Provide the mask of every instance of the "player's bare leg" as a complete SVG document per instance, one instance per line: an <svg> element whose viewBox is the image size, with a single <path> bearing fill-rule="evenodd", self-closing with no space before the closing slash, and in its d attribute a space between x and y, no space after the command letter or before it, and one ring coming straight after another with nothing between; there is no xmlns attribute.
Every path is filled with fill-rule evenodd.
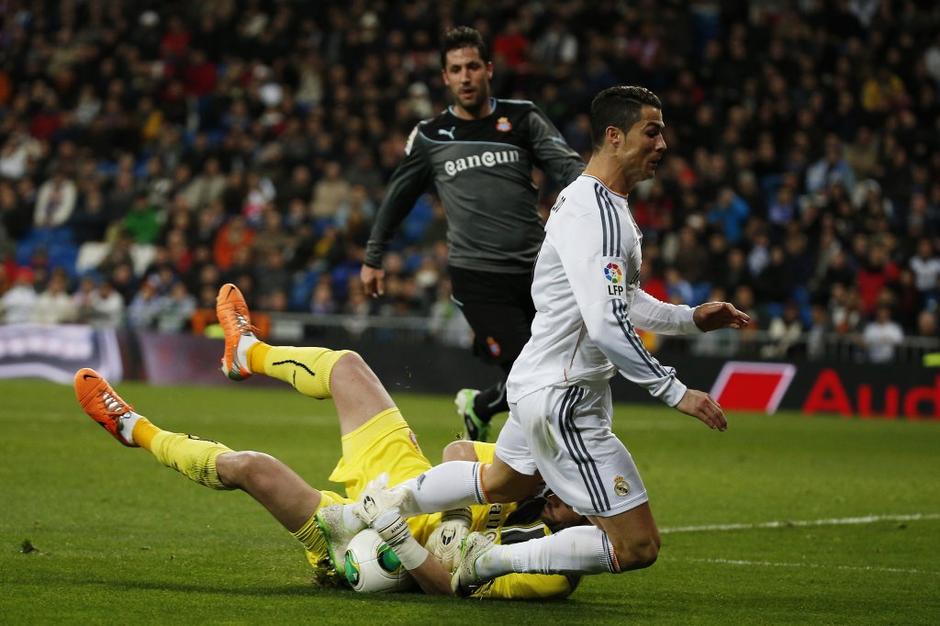
<svg viewBox="0 0 940 626"><path fill-rule="evenodd" d="M656 561L660 544L660 538L648 502L611 517L591 516L594 525L568 527L550 536L510 545L493 545L483 537L469 536L452 580L454 592L464 594L483 582L508 573L530 573L580 575L603 573L616 573L648 567Z"/></svg>
<svg viewBox="0 0 940 626"><path fill-rule="evenodd" d="M315 560L327 556L323 538L318 531L314 514L324 501L325 495L313 488L282 462L267 454L250 451L234 451L219 442L163 430L135 411L131 405L123 400L105 379L93 370L85 368L76 372L74 384L77 399L85 412L123 445L147 449L161 464L177 471L196 483L217 490L242 489L257 501L306 547Z"/></svg>
<svg viewBox="0 0 940 626"><path fill-rule="evenodd" d="M220 480L227 486L243 490L257 501L290 532L294 532L301 528L314 514L321 502L321 493L309 485L297 474L281 461L265 453L253 451L234 451L221 454L216 458L216 466Z"/></svg>
<svg viewBox="0 0 940 626"><path fill-rule="evenodd" d="M616 559L616 571L621 572L648 567L656 561L661 543L660 537L648 501L637 507L610 517L591 516L591 521L605 533L613 548Z"/></svg>
<svg viewBox="0 0 940 626"><path fill-rule="evenodd" d="M234 284L225 284L220 289L217 297L216 312L225 335L225 350L222 360L222 370L231 380L241 380L258 373L283 380L303 394L316 399L332 399L338 414L342 435L353 431L381 412L394 407L394 403L376 376L359 355L351 351L316 347L272 346L259 340L250 320L250 312L240 291Z"/></svg>

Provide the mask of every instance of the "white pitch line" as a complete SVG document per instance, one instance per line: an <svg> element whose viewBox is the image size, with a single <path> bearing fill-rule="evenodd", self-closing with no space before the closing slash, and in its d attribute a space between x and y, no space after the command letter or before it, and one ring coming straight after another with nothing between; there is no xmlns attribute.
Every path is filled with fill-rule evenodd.
<svg viewBox="0 0 940 626"><path fill-rule="evenodd" d="M897 522L929 520L940 520L940 513L916 513L903 515L874 515L855 517L808 520L781 520L758 523L739 523L680 526L660 529L661 534L727 531L797 527L833 526L870 524L885 521Z"/></svg>
<svg viewBox="0 0 940 626"><path fill-rule="evenodd" d="M861 571L914 574L940 574L940 572L906 568L895 568L889 567L836 565L812 563L780 562L711 558L689 558L687 559L670 559L679 561L744 566L755 566L778 567L832 569L854 571Z"/></svg>

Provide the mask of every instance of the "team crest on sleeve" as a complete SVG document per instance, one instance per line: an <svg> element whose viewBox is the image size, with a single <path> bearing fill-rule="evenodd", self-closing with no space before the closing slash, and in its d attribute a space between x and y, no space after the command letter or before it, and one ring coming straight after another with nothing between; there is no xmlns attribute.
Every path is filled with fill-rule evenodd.
<svg viewBox="0 0 940 626"><path fill-rule="evenodd" d="M629 484L623 476L617 475L614 479L614 490L617 495L621 497L624 497L628 495L630 489Z"/></svg>
<svg viewBox="0 0 940 626"><path fill-rule="evenodd" d="M625 294L624 283L624 272L621 264L615 261L608 261L604 267L603 270L607 285L607 295L621 297Z"/></svg>
<svg viewBox="0 0 940 626"><path fill-rule="evenodd" d="M512 125L508 118L504 116L497 119L496 129L501 132L508 132L512 130Z"/></svg>

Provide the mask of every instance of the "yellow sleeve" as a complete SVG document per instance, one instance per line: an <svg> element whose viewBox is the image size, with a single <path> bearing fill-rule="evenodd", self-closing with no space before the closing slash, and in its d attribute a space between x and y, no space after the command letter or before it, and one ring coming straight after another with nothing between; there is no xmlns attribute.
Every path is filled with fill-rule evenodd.
<svg viewBox="0 0 940 626"><path fill-rule="evenodd" d="M561 598L570 595L577 585L577 577L573 582L564 575L526 574L514 573L499 577L476 592L473 597L501 599L520 599Z"/></svg>
<svg viewBox="0 0 940 626"><path fill-rule="evenodd" d="M473 445L478 461L482 463L491 463L494 461L495 455L496 444L476 441L474 441Z"/></svg>

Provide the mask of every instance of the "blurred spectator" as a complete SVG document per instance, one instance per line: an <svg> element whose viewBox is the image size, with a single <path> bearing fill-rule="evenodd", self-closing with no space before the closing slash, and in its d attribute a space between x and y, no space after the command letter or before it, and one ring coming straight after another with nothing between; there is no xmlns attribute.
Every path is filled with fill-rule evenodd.
<svg viewBox="0 0 940 626"><path fill-rule="evenodd" d="M149 244L156 241L160 228L156 208L150 205L146 193L139 192L134 194L129 210L123 221L123 228L136 243Z"/></svg>
<svg viewBox="0 0 940 626"><path fill-rule="evenodd" d="M316 315L328 315L336 312L333 296L332 286L326 275L318 283L313 292L310 305L310 312Z"/></svg>
<svg viewBox="0 0 940 626"><path fill-rule="evenodd" d="M326 166L323 177L314 187L313 199L311 209L312 215L317 218L330 218L334 216L341 205L348 201L351 190L349 183L343 178L340 164L332 160Z"/></svg>
<svg viewBox="0 0 940 626"><path fill-rule="evenodd" d="M916 289L923 294L936 290L940 276L940 255L935 250L930 239L925 237L918 240L917 244L916 253L909 262L910 269L914 272Z"/></svg>
<svg viewBox="0 0 940 626"><path fill-rule="evenodd" d="M71 216L76 204L77 196L77 189L75 183L66 177L62 171L58 171L53 177L42 184L39 189L36 201L33 224L38 228L52 228L64 225Z"/></svg>
<svg viewBox="0 0 940 626"><path fill-rule="evenodd" d="M695 296L692 286L680 273L676 267L671 267L666 269L665 274L665 284L668 297L667 301L673 304L687 304L694 307Z"/></svg>
<svg viewBox="0 0 940 626"><path fill-rule="evenodd" d="M674 264L682 278L692 284L699 282L704 277L708 264L708 251L701 243L695 231L690 226L685 226L679 232L678 249L675 256ZM682 300L686 303L691 300Z"/></svg>
<svg viewBox="0 0 940 626"><path fill-rule="evenodd" d="M189 208L199 211L222 196L225 189L226 179L223 173L218 159L213 157L206 160L201 171L181 192Z"/></svg>
<svg viewBox="0 0 940 626"><path fill-rule="evenodd" d="M904 337L901 327L892 319L890 307L882 305L877 308L874 320L866 324L862 336L862 341L867 351L868 360L873 363L887 363L894 360L896 348L902 341Z"/></svg>
<svg viewBox="0 0 940 626"><path fill-rule="evenodd" d="M879 175L879 142L877 137L868 125L859 126L853 141L845 150L845 161L858 177L862 179Z"/></svg>
<svg viewBox="0 0 940 626"><path fill-rule="evenodd" d="M796 279L787 264L787 258L782 245L773 245L770 250L770 258L768 263L756 278L757 292L758 297L762 302L782 304L791 297Z"/></svg>
<svg viewBox="0 0 940 626"><path fill-rule="evenodd" d="M576 61L578 54L578 39L568 31L565 24L559 17L552 20L548 27L533 45L531 55L534 61L545 67L552 67L562 64L570 64Z"/></svg>
<svg viewBox="0 0 940 626"><path fill-rule="evenodd" d="M74 321L77 317L78 311L77 307L68 293L68 277L64 271L60 268L52 272L49 283L44 291L36 298L32 321L43 324L57 324Z"/></svg>
<svg viewBox="0 0 940 626"><path fill-rule="evenodd" d="M32 319L38 296L33 285L34 279L34 273L28 268L17 268L13 284L0 298L0 314L2 314L4 323L11 324L28 322Z"/></svg>
<svg viewBox="0 0 940 626"><path fill-rule="evenodd" d="M800 319L799 307L792 301L787 303L783 309L782 315L773 317L770 322L768 329L768 334L771 342L763 347L761 351L761 356L769 359L792 357L792 349L799 343L803 336L803 325Z"/></svg>
<svg viewBox="0 0 940 626"><path fill-rule="evenodd" d="M737 245L741 240L743 233L743 226L751 210L744 200L737 196L731 187L723 187L720 191L714 206L708 215L708 223L720 225L730 245Z"/></svg>
<svg viewBox="0 0 940 626"><path fill-rule="evenodd" d="M27 174L35 163L43 154L44 149L42 143L28 133L25 127L19 126L11 131L0 148L0 177L13 180L19 180Z"/></svg>
<svg viewBox="0 0 940 626"><path fill-rule="evenodd" d="M837 182L841 183L847 190L855 187L855 175L845 157L842 143L837 134L831 133L825 137L825 152L823 158L811 165L806 171L806 191L811 194L824 191L831 185Z"/></svg>
<svg viewBox="0 0 940 626"><path fill-rule="evenodd" d="M897 279L899 275L899 271L895 263L889 259L886 249L882 245L871 246L865 263L857 271L856 278L863 311L867 316L875 311L877 301L883 289L891 282Z"/></svg>
<svg viewBox="0 0 940 626"><path fill-rule="evenodd" d="M89 322L93 324L108 327L118 327L123 325L124 309L124 300L108 280L103 280L91 294L89 306Z"/></svg>
<svg viewBox="0 0 940 626"><path fill-rule="evenodd" d="M940 329L938 329L938 323L937 312L927 310L923 310L918 314L916 330L918 335L923 337L936 338L940 337Z"/></svg>
<svg viewBox="0 0 940 626"><path fill-rule="evenodd" d="M188 328L190 320L196 309L196 299L187 292L185 285L181 282L175 282L170 288L169 293L159 298L159 304L156 316L156 328L161 332L180 332Z"/></svg>
<svg viewBox="0 0 940 626"><path fill-rule="evenodd" d="M807 357L813 360L818 360L827 356L827 350L826 337L832 330L827 309L821 304L814 304L811 311L812 321L806 335Z"/></svg>
<svg viewBox="0 0 940 626"><path fill-rule="evenodd" d="M829 315L834 331L840 334L849 335L860 332L864 316L861 307L861 302L857 289L844 287L837 283L833 288L829 302Z"/></svg>
<svg viewBox="0 0 940 626"><path fill-rule="evenodd" d="M213 259L216 265L223 271L228 270L233 264L236 250L249 250L255 237L254 231L245 224L245 219L237 215L220 228L215 238L213 250Z"/></svg>
<svg viewBox="0 0 940 626"><path fill-rule="evenodd" d="M128 325L134 328L145 329L151 329L155 327L157 318L161 310L162 301L152 281L146 279L142 284L127 309L127 317Z"/></svg>

